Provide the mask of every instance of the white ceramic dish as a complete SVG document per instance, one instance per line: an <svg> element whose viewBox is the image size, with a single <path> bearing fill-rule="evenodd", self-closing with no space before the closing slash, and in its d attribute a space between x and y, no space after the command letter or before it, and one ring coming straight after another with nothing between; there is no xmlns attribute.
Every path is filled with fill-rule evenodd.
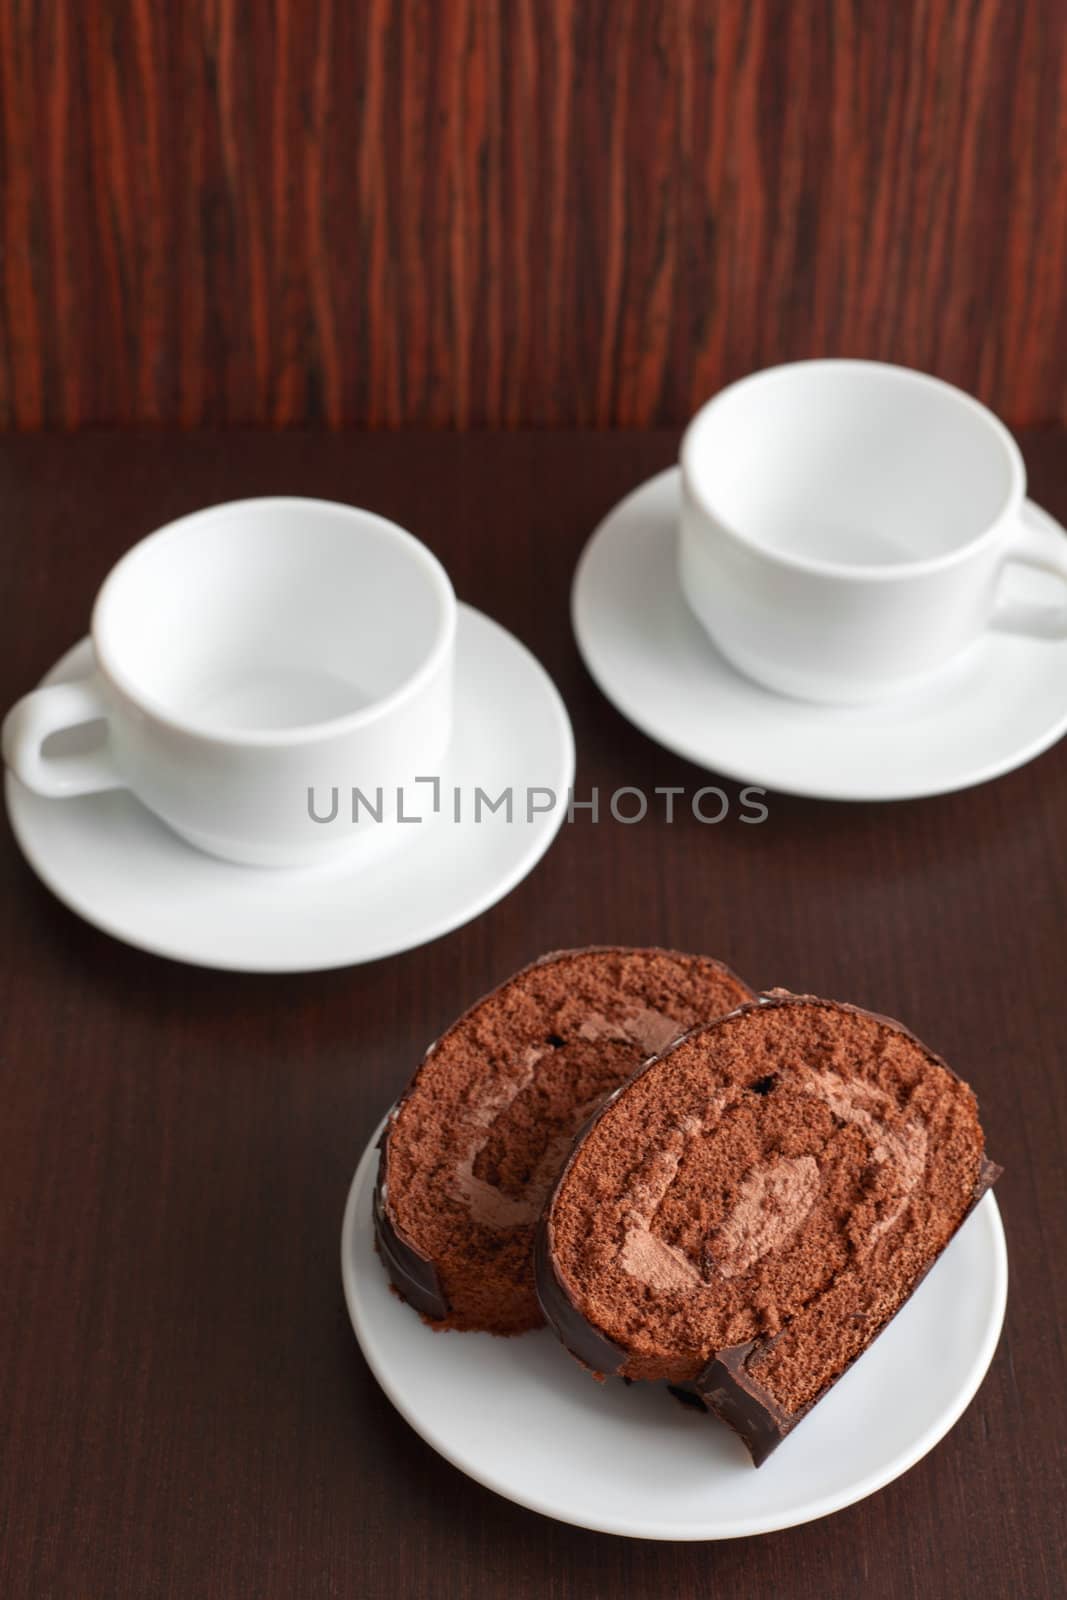
<svg viewBox="0 0 1067 1600"><path fill-rule="evenodd" d="M675 550L680 500L680 476L674 467L646 482L612 510L590 539L577 566L572 593L572 622L586 666L606 696L637 727L666 748L724 776L786 793L843 801L901 800L944 793L975 785L1017 768L1048 749L1067 729L1067 639L990 631L959 658L930 677L921 687L872 706L845 707L813 704L774 693L741 675L718 653L684 601L676 575ZM1052 560L1063 555L1064 531L1048 514L1026 501L1022 517L1033 547L1043 542ZM1026 574L1027 597L1060 601L1059 584L1046 593L1036 574Z"/></svg>
<svg viewBox="0 0 1067 1600"><path fill-rule="evenodd" d="M134 946L178 960L223 969L272 972L317 970L374 960L430 941L465 923L501 899L531 871L552 842L562 821L574 772L574 743L565 706L544 669L514 637L481 613L460 605L456 645L454 734L440 769L442 813L432 816L430 789L420 791L426 822L393 830L380 851L356 861L308 869L248 868L215 859L187 845L125 790L52 800L28 791L8 772L6 782L8 812L17 841L34 871L59 899L96 927ZM494 797L510 783L517 792L513 822L500 813L471 819L475 784ZM45 683L77 679L91 668L91 644L84 639L46 676ZM528 785L554 789L559 803L527 821L522 803ZM458 785L465 819L457 825L445 809Z"/></svg>
<svg viewBox="0 0 1067 1600"><path fill-rule="evenodd" d="M882 1336L760 1470L754 1470L744 1447L726 1426L682 1407L657 1386L598 1384L570 1358L547 1329L517 1338L433 1332L391 1292L373 1246L371 1203L377 1162L376 1135L362 1157L347 1199L341 1242L342 1279L352 1325L371 1370L396 1409L433 1448L464 1473L507 1498L555 1519L603 1532L660 1540L712 1540L764 1533L823 1517L871 1494L913 1466L954 1424L977 1391L996 1348L1006 1305L1007 1257L999 1211L992 1194L985 1197L915 1295Z"/></svg>

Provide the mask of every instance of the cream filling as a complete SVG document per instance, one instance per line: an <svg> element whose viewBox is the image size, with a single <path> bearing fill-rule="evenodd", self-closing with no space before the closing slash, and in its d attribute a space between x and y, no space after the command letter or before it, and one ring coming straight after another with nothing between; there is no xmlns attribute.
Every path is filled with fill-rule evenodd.
<svg viewBox="0 0 1067 1600"><path fill-rule="evenodd" d="M527 1196L513 1197L476 1176L473 1170L475 1162L487 1143L496 1120L532 1082L537 1064L553 1047L547 1045L528 1047L520 1071L492 1092L484 1094L471 1119L473 1134L466 1154L454 1172L454 1185L459 1197L466 1203L474 1219L488 1226L502 1228L527 1223L537 1215L532 1202Z"/></svg>
<svg viewBox="0 0 1067 1600"><path fill-rule="evenodd" d="M873 1163L880 1165L890 1161L896 1167L902 1192L896 1202L871 1229L871 1240L876 1243L896 1222L904 1212L925 1171L928 1147L928 1129L915 1119L896 1130L877 1120L877 1114L887 1118L895 1109L895 1101L875 1085L864 1083L846 1083L837 1073L825 1070L808 1074L797 1083L801 1091L820 1095L836 1115L861 1129L867 1139Z"/></svg>
<svg viewBox="0 0 1067 1600"><path fill-rule="evenodd" d="M747 1172L731 1212L707 1238L708 1253L715 1276L730 1279L743 1275L797 1231L811 1211L820 1188L820 1173L814 1155L777 1159ZM659 1291L684 1291L709 1281L689 1255L652 1232L653 1220L676 1177L689 1141L723 1113L728 1096L717 1096L704 1118L689 1117L671 1129L660 1149L652 1154L632 1173L623 1200L623 1241L618 1259L623 1271L646 1286ZM896 1102L876 1085L846 1082L838 1073L828 1070L795 1074L790 1087L821 1097L837 1117L862 1129L874 1164L893 1163L902 1193L871 1230L872 1243L881 1238L902 1215L925 1170L929 1135L924 1125L914 1119L898 1129L877 1120L894 1114Z"/></svg>
<svg viewBox="0 0 1067 1600"><path fill-rule="evenodd" d="M590 1013L578 1028L578 1037L591 1041L611 1041L636 1044L649 1057L659 1054L686 1030L675 1020L651 1008L635 1008L627 1017L612 1020L598 1013Z"/></svg>
<svg viewBox="0 0 1067 1600"><path fill-rule="evenodd" d="M498 1229L526 1225L536 1221L573 1141L573 1131L560 1131L546 1144L523 1195L514 1197L475 1175L474 1165L487 1144L496 1121L532 1083L538 1062L550 1052L553 1046L529 1046L519 1072L493 1092L485 1095L470 1120L472 1136L465 1155L454 1172L454 1188L476 1222ZM591 1042L608 1041L634 1045L648 1056L657 1054L684 1031L676 1021L654 1009L637 1007L627 1016L613 1019L599 1013L589 1013L577 1030L578 1037ZM601 1105L602 1096L576 1109L576 1128Z"/></svg>
<svg viewBox="0 0 1067 1600"><path fill-rule="evenodd" d="M794 1158L782 1158L765 1166L752 1169L743 1181L737 1201L729 1214L709 1238L709 1248L719 1274L727 1280L742 1275L795 1232L810 1212L819 1189L820 1175L814 1156L805 1155Z"/></svg>
<svg viewBox="0 0 1067 1600"><path fill-rule="evenodd" d="M661 1290L684 1289L701 1282L700 1273L686 1254L651 1232L651 1224L675 1178L689 1141L703 1130L704 1121L695 1117L688 1117L669 1131L662 1146L651 1154L632 1174L626 1192L623 1222L624 1234L619 1263L627 1273L650 1287Z"/></svg>

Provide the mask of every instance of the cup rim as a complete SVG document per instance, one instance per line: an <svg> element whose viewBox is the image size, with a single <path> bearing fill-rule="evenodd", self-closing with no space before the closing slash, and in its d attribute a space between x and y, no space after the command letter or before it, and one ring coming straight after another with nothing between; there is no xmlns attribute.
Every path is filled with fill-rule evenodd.
<svg viewBox="0 0 1067 1600"><path fill-rule="evenodd" d="M90 630L98 671L126 700L169 730L218 746L276 750L311 743L369 727L398 710L437 674L452 650L456 631L457 605L453 587L443 564L418 538L390 519L356 506L309 496L255 496L212 505L176 518L136 542L117 561L100 585L92 608ZM135 683L117 660L107 634L109 610L119 586L146 548L177 540L195 524L227 513L256 507L315 508L347 521L369 522L401 546L429 581L439 605L435 631L417 667L395 689L368 705L335 718L278 729L218 729L177 713Z"/></svg>
<svg viewBox="0 0 1067 1600"><path fill-rule="evenodd" d="M738 543L746 546L767 561L816 576L876 582L922 576L943 570L967 559L995 540L1006 520L1019 512L1026 492L1026 469L1019 447L1005 424L984 404L957 386L917 369L874 360L843 358L814 358L764 367L722 388L698 409L687 425L679 448L683 486L699 507ZM802 555L770 546L739 527L716 507L710 495L698 484L694 467L695 435L699 425L715 408L738 392L780 373L818 367L870 372L919 387L940 389L983 424L999 445L1008 465L1009 483L1003 504L978 533L961 545L940 554L901 562L857 563Z"/></svg>

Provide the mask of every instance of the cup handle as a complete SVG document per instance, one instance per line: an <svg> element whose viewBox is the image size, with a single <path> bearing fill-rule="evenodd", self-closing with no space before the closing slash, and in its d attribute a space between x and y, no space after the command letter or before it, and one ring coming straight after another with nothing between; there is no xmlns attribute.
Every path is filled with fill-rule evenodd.
<svg viewBox="0 0 1067 1600"><path fill-rule="evenodd" d="M1036 637L1055 639L1067 638L1067 540L1058 541L1064 548L1056 549L1048 532L1041 528L1020 523L1002 562L1001 571L1008 566L1017 565L1059 579L1065 591L1059 604L1015 601L996 605L991 620L991 626L998 631L1027 634Z"/></svg>
<svg viewBox="0 0 1067 1600"><path fill-rule="evenodd" d="M85 679L43 687L27 694L8 712L2 727L3 758L24 785L37 794L52 798L68 797L125 787L109 748L69 756L45 757L42 746L50 734L108 716L108 708L95 674Z"/></svg>

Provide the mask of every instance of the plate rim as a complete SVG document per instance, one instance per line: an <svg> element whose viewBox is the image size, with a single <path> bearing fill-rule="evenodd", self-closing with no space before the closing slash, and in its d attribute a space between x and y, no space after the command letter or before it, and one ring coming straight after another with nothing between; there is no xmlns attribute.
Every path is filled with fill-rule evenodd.
<svg viewBox="0 0 1067 1600"><path fill-rule="evenodd" d="M506 873L481 895L431 922L413 940L385 942L356 955L342 953L336 959L303 961L291 958L206 956L184 942L141 936L118 924L88 900L70 891L32 837L32 804L42 798L24 789L9 768L5 772L5 806L12 833L25 863L56 900L89 925L126 946L156 957L207 970L273 975L316 973L364 965L414 950L443 937L481 916L509 895L532 872L556 840L566 816L565 792L575 782L576 748L569 712L558 688L546 667L527 645L495 619L465 602L457 602L460 627L471 619L506 648L515 649L534 667L559 741L558 752L565 780L560 803L552 812L538 813L543 821ZM86 634L60 656L38 681L38 687L50 682L74 654L91 642ZM79 796L52 803L76 806ZM277 869L239 868L253 872Z"/></svg>
<svg viewBox="0 0 1067 1600"><path fill-rule="evenodd" d="M659 487L670 487L681 478L677 463L643 480L613 505L597 524L581 549L573 574L570 592L570 620L578 652L595 685L618 713L658 746L706 771L774 793L841 804L897 803L961 792L994 780L1026 765L1053 747L1067 732L1067 703L1057 721L1019 750L976 768L968 768L965 776L947 782L894 784L887 776L873 785L824 785L799 783L716 759L712 765L707 753L698 750L684 739L668 736L654 726L652 719L614 686L590 647L582 617L588 568L596 545L611 536L614 524L637 498ZM1023 515L1047 531L1065 535L1067 531L1050 513L1027 496L1023 503ZM753 683L752 687L772 697L776 703L789 704L789 699ZM743 676L723 660L723 669L747 683Z"/></svg>
<svg viewBox="0 0 1067 1600"><path fill-rule="evenodd" d="M361 1155L347 1193L341 1226L340 1261L343 1295L355 1338L374 1379L406 1424L451 1466L499 1496L554 1521L600 1533L669 1543L712 1542L776 1532L825 1518L875 1494L916 1466L952 1429L974 1399L988 1371L1001 1337L1006 1311L1009 1270L1005 1232L995 1195L990 1189L967 1221L973 1224L981 1215L989 1232L991 1314L966 1378L948 1408L918 1436L911 1448L846 1491L827 1495L793 1514L737 1520L711 1532L705 1524L636 1523L570 1515L533 1494L522 1494L503 1488L487 1472L466 1459L414 1413L377 1358L372 1342L360 1334L363 1317L352 1264L361 1202L367 1194L365 1225L370 1228L370 1171L376 1164L378 1142L388 1119L388 1112L376 1128Z"/></svg>

